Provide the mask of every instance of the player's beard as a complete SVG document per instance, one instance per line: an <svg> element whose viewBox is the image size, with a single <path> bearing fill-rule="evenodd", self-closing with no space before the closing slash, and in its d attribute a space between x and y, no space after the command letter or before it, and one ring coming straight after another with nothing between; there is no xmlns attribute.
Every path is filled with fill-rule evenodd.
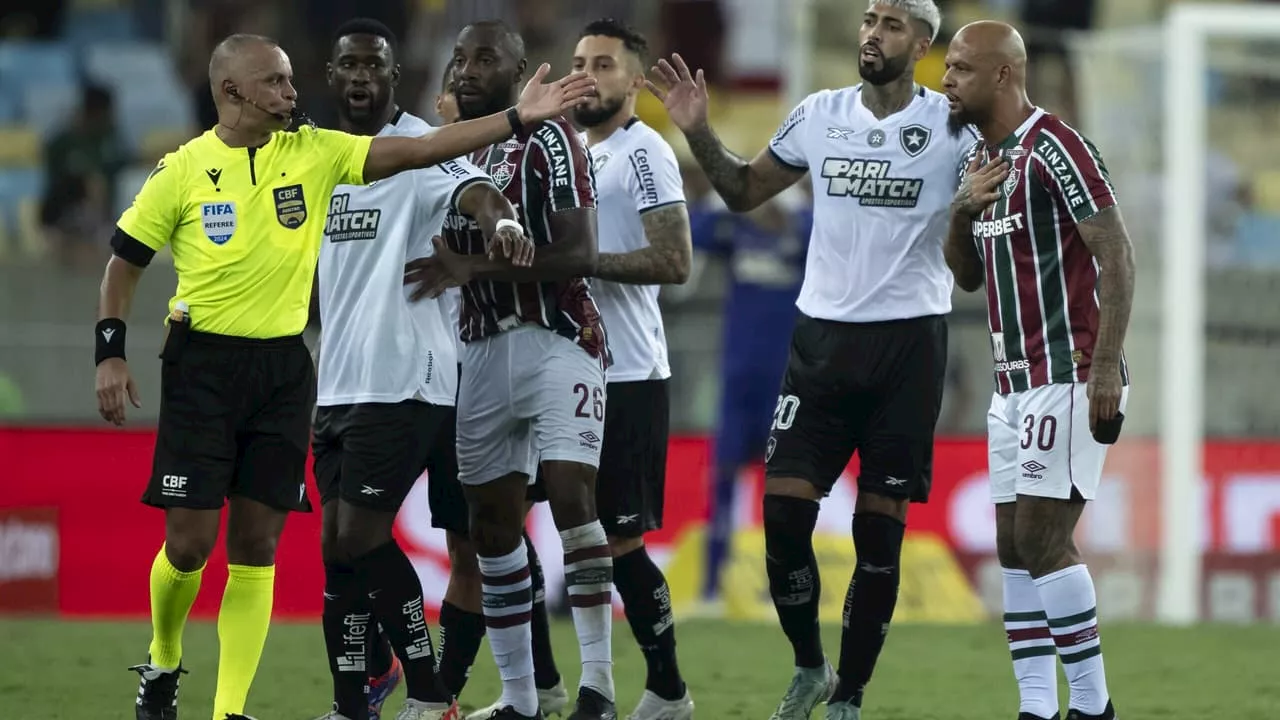
<svg viewBox="0 0 1280 720"><path fill-rule="evenodd" d="M340 112L345 120L354 127L371 130L375 133L382 128L371 127L375 121L383 116L390 100L389 95L384 93L378 94L370 93L368 105L361 107L353 107L345 99L340 105Z"/></svg>
<svg viewBox="0 0 1280 720"><path fill-rule="evenodd" d="M505 87L485 96L464 96L455 92L455 98L459 114L459 120L464 121L483 117L504 111L511 106L512 89Z"/></svg>
<svg viewBox="0 0 1280 720"><path fill-rule="evenodd" d="M911 56L907 53L894 57L880 56L880 67L876 68L875 63L859 62L859 74L864 81L872 85L882 86L899 79L905 74Z"/></svg>
<svg viewBox="0 0 1280 720"><path fill-rule="evenodd" d="M625 98L621 97L610 99L599 97L599 106L595 107L585 105L574 108L574 118L579 126L588 128L599 126L614 117L622 108L625 102Z"/></svg>
<svg viewBox="0 0 1280 720"><path fill-rule="evenodd" d="M962 103L957 111L949 113L947 121L948 130L952 136L956 136L968 125L980 126L985 118Z"/></svg>

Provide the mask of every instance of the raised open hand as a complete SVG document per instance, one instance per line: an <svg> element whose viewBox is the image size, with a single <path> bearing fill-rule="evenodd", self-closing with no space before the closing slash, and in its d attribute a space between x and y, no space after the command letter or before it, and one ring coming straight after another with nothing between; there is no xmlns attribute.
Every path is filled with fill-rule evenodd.
<svg viewBox="0 0 1280 720"><path fill-rule="evenodd" d="M596 80L583 72L575 72L548 84L543 82L552 67L544 62L537 70L526 85L521 94L516 106L521 122L527 124L557 117L585 101L586 95L595 88Z"/></svg>
<svg viewBox="0 0 1280 720"><path fill-rule="evenodd" d="M706 125L708 116L708 93L703 71L699 69L693 74L679 54L673 54L671 62L661 58L651 71L665 83L665 89L646 79L646 86L659 99L663 102L669 116L674 124L684 132L695 130Z"/></svg>

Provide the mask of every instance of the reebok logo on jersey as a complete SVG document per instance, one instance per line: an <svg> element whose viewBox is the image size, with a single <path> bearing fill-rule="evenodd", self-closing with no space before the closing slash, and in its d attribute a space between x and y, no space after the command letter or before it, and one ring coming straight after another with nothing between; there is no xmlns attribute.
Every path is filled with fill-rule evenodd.
<svg viewBox="0 0 1280 720"><path fill-rule="evenodd" d="M836 158L828 157L822 163L821 176L828 180L827 195L838 197L847 196L859 198L861 206L909 208L916 207L923 189L923 180L918 178L895 178L890 176L891 161Z"/></svg>
<svg viewBox="0 0 1280 720"><path fill-rule="evenodd" d="M376 239L381 215L381 209L349 209L350 194L344 193L332 195L324 233L331 243Z"/></svg>

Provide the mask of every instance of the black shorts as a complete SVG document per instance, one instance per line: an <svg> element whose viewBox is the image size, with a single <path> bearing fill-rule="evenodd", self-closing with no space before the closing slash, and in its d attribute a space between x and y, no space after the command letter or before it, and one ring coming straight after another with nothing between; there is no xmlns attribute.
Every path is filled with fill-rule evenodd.
<svg viewBox="0 0 1280 720"><path fill-rule="evenodd" d="M434 438L427 463L428 477L428 498L432 527L466 536L469 532L469 510L462 486L458 479L456 443L456 407L449 407L449 418L446 424L440 427Z"/></svg>
<svg viewBox="0 0 1280 720"><path fill-rule="evenodd" d="M430 471L435 447L446 427L451 438L455 415L454 408L434 405L416 400L408 400L398 403L363 403L321 407L317 410L313 437L314 469L322 505L339 498L351 504L378 511L397 512L425 469Z"/></svg>
<svg viewBox="0 0 1280 720"><path fill-rule="evenodd" d="M604 435L597 480L597 511L606 534L623 537L641 537L644 533L662 528L670 412L669 383L665 380L608 383Z"/></svg>
<svg viewBox="0 0 1280 720"><path fill-rule="evenodd" d="M930 316L906 320L859 324L820 320L801 315L793 333L790 355L766 448L766 477L802 477L827 495L841 475L856 450L860 460L858 490L925 503L930 491L934 435L945 381L947 353L947 324L943 316Z"/></svg>
<svg viewBox="0 0 1280 720"><path fill-rule="evenodd" d="M245 339L190 331L179 355L162 360L160 410L152 476L141 501L151 506L202 509L220 509L229 496L242 496L284 511L311 511L305 491L305 468L316 389L314 364L301 336L264 340Z"/></svg>

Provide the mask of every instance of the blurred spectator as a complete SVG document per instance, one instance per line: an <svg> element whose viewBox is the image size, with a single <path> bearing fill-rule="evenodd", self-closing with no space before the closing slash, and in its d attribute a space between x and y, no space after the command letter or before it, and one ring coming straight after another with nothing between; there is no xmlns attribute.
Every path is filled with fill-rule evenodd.
<svg viewBox="0 0 1280 720"><path fill-rule="evenodd" d="M702 253L725 259L732 279L724 306L724 323L720 365L720 405L714 445L714 470L711 480L711 516L707 538L707 567L702 596L709 602L717 597L720 570L728 558L738 477L743 468L764 457L770 424L790 349L790 337L797 313L795 302L800 290L812 221L812 195L807 179L748 213L731 213L710 187L701 168L687 164L683 169L694 248ZM695 255L694 274L685 287L695 286L703 261Z"/></svg>
<svg viewBox="0 0 1280 720"><path fill-rule="evenodd" d="M45 149L45 167L46 187L40 210L41 224L57 255L67 266L96 262L99 249L104 246L102 241L113 219L112 203L117 175L127 162L122 142L114 123L112 96L108 90L94 85L86 85L83 90L81 105L71 123L52 138Z"/></svg>
<svg viewBox="0 0 1280 720"><path fill-rule="evenodd" d="M215 45L227 36L236 33L258 34L279 39L281 4L251 0L208 0L191 4L184 26L185 35L178 49L181 75L191 90L198 124L202 130L216 125L217 116L208 79L208 71L210 55ZM305 69L295 66L295 74Z"/></svg>
<svg viewBox="0 0 1280 720"><path fill-rule="evenodd" d="M1077 117L1074 78L1066 42L1066 35L1073 31L1083 31L1093 28L1096 0L1021 0L1021 19L1028 57L1028 93L1041 106L1073 123Z"/></svg>
<svg viewBox="0 0 1280 720"><path fill-rule="evenodd" d="M26 411L21 390L14 379L0 371L0 418L13 420L22 417Z"/></svg>
<svg viewBox="0 0 1280 720"><path fill-rule="evenodd" d="M722 85L725 79L724 60L727 26L723 3L718 0L660 0L659 24L663 43L661 56L666 57L678 51L690 68L702 68L708 85Z"/></svg>
<svg viewBox="0 0 1280 720"><path fill-rule="evenodd" d="M61 0L6 0L3 10L0 10L0 38L54 39L60 31L67 3Z"/></svg>

